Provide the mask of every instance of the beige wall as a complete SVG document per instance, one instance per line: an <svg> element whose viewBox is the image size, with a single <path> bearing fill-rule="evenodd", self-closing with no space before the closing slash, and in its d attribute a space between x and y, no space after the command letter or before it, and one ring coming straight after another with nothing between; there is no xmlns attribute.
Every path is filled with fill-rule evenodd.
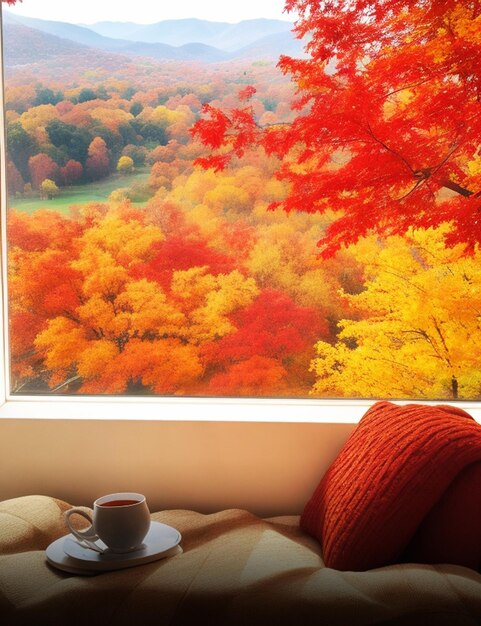
<svg viewBox="0 0 481 626"><path fill-rule="evenodd" d="M229 508L244 508L263 516L300 513L320 478L355 426L347 424L240 423L226 422L103 421L0 419L0 500L31 494L52 495L72 503L89 505L100 495L116 491L139 491L146 494L152 511L167 508L186 508L206 512Z"/></svg>

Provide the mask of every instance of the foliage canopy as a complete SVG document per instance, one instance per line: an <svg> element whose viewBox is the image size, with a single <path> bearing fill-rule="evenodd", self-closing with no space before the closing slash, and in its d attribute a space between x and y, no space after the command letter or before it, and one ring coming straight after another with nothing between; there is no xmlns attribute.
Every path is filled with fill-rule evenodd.
<svg viewBox="0 0 481 626"><path fill-rule="evenodd" d="M299 12L296 34L307 39L308 59L280 58L279 66L297 83L296 118L289 124L260 125L250 104L225 110L208 105L204 107L205 117L197 122L193 131L212 151L211 156L198 160L203 167L225 168L233 156L241 157L248 146L259 145L284 160L277 176L291 185L285 200L272 203L271 208L281 206L287 211L324 212L335 209L337 216L319 242L323 255L329 255L372 231L387 235L406 233L410 227L432 227L451 220L454 226L447 236L447 243L465 242L472 250L480 238L481 157L479 153L481 130L481 81L479 61L481 57L481 3L477 0L329 0L287 0L285 8ZM248 100L254 92L252 88L241 90L240 99Z"/></svg>

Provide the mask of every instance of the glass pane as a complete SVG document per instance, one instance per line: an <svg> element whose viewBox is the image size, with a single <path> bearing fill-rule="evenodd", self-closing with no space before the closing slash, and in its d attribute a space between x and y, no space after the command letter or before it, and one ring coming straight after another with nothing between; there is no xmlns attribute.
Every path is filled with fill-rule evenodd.
<svg viewBox="0 0 481 626"><path fill-rule="evenodd" d="M3 10L6 137L9 341L12 394L105 394L250 397L474 399L480 398L481 289L478 215L481 172L478 138L481 126L476 80L479 37L465 25L477 18L451 6L442 11L411 11L403 20L379 7L371 13L340 2L322 10L321 3L288 2L291 12L285 12L283 0L252 2L103 3L24 0ZM442 25L453 22L453 36Z"/></svg>

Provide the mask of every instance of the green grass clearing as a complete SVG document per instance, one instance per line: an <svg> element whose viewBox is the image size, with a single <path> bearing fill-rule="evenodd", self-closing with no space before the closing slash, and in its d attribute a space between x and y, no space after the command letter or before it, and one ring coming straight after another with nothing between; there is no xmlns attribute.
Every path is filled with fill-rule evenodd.
<svg viewBox="0 0 481 626"><path fill-rule="evenodd" d="M91 202L106 202L111 192L119 188L126 187L130 187L135 184L142 184L147 183L150 171L150 168L140 168L131 174L127 175L114 174L108 178L98 182L69 187L61 188L58 196L50 200L33 197L21 198L23 197L8 197L8 209L13 208L23 212L32 213L39 209L46 209L55 210L65 214L69 214L69 210L72 205L82 205ZM141 202L132 204L139 205L145 204Z"/></svg>

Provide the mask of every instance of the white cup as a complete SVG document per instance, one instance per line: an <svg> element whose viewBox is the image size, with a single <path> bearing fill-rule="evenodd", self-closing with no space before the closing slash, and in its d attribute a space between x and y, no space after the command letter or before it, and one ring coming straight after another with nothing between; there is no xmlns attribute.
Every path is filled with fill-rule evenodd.
<svg viewBox="0 0 481 626"><path fill-rule="evenodd" d="M65 512L66 524L73 535L81 541L94 542L101 540L112 552L121 553L133 551L140 547L150 527L150 513L144 495L130 492L121 492L106 495L99 498L93 503L93 519L83 510L77 507L71 509ZM70 517L75 514L85 517L92 525L85 530L77 530L71 524Z"/></svg>

